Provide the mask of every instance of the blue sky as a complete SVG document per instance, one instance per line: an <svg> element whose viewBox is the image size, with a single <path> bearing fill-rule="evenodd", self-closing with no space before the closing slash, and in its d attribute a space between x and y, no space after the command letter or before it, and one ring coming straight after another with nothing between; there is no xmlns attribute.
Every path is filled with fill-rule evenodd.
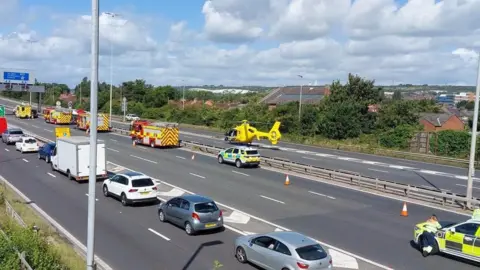
<svg viewBox="0 0 480 270"><path fill-rule="evenodd" d="M434 5L442 1L411 0L354 0L305 0L194 0L158 1L148 0L102 0L99 12L120 13L129 25L118 29L105 28L101 30L101 78L107 80L110 42L115 50L114 84L129 79L143 78L154 84L177 83L184 80L194 84L228 84L232 85L253 84L279 85L299 83L296 74L303 74L307 82L331 83L334 79L344 81L349 71L385 84L392 82L427 84L475 84L477 51L480 47L480 21L476 12L480 9L480 0L469 1L457 6L453 0L447 5ZM41 81L60 80L71 84L89 73L89 40L88 21L80 16L91 14L91 1L30 0L4 0L0 33L5 36L13 32L20 33L16 39L0 40L0 61L6 66L20 68L35 68ZM39 41L34 44L25 44L27 37Z"/></svg>

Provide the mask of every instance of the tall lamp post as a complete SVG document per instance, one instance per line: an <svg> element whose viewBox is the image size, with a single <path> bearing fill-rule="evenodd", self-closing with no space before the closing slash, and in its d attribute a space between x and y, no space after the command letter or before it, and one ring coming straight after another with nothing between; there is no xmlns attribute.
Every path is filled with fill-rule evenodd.
<svg viewBox="0 0 480 270"><path fill-rule="evenodd" d="M91 69L90 108L91 116L90 135L90 145L89 168L88 199L88 212L87 235L87 256L86 260L87 270L92 270L96 269L94 259L94 248L95 240L94 236L95 230L95 192L97 161L97 133L98 119L97 115L98 107L97 99L98 89L98 73L99 51L99 0L92 0L91 31L92 29L91 50Z"/></svg>
<svg viewBox="0 0 480 270"><path fill-rule="evenodd" d="M182 80L182 91L183 95L182 102L182 110L186 109L185 108L185 80Z"/></svg>
<svg viewBox="0 0 480 270"><path fill-rule="evenodd" d="M303 87L303 80L302 81L302 82L300 86L300 90L299 103L299 122L301 119L301 113L302 103ZM303 79L303 75L296 75L300 78Z"/></svg>
<svg viewBox="0 0 480 270"><path fill-rule="evenodd" d="M480 83L480 55L479 53L478 66L477 74L476 91L474 109L474 115L472 128L471 145L469 161L468 179L467 184L467 190L466 199L472 199L473 187L473 178L475 170L476 143L477 134L478 120L479 109ZM471 209L471 204L468 200L467 207Z"/></svg>

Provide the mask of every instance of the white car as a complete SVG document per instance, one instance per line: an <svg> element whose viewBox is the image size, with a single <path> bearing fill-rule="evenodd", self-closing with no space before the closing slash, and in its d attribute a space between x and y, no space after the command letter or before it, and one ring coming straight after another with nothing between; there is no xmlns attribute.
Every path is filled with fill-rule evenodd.
<svg viewBox="0 0 480 270"><path fill-rule="evenodd" d="M126 120L130 121L135 120L140 120L140 119L137 115L133 114L129 114L125 116Z"/></svg>
<svg viewBox="0 0 480 270"><path fill-rule="evenodd" d="M134 203L147 202L158 202L157 195L157 188L155 182L149 177L141 173L135 172L129 172L118 174L108 179L103 182L103 193L105 197L111 196L120 199L122 205L126 206Z"/></svg>
<svg viewBox="0 0 480 270"><path fill-rule="evenodd" d="M21 153L30 152L37 152L39 151L39 147L38 143L36 139L32 137L22 137L21 140L15 143L16 150L20 151Z"/></svg>

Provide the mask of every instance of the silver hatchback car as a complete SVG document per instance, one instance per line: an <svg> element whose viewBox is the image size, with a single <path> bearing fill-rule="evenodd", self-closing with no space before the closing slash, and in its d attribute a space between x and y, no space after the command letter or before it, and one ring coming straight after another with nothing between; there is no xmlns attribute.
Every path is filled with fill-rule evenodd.
<svg viewBox="0 0 480 270"><path fill-rule="evenodd" d="M2 141L6 144L14 144L21 141L24 134L22 130L18 128L8 128L2 135Z"/></svg>
<svg viewBox="0 0 480 270"><path fill-rule="evenodd" d="M324 250L320 244L308 237L296 232L272 232L265 234L260 234L241 236L236 239L235 244L235 256L239 262L244 263L250 262L265 269L277 270L328 269L332 268L332 257Z"/></svg>
<svg viewBox="0 0 480 270"><path fill-rule="evenodd" d="M185 195L173 198L166 202L159 205L158 210L159 221L164 222L168 221L185 229L185 231L188 235L192 235L199 231L211 230L215 229L219 230L223 230L223 214L214 201L210 198L198 195Z"/></svg>

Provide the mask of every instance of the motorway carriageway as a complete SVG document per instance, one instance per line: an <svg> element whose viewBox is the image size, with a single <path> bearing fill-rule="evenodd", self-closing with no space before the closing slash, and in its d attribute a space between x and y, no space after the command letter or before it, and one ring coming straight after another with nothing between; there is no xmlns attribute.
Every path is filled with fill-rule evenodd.
<svg viewBox="0 0 480 270"><path fill-rule="evenodd" d="M264 148L260 149L261 154L265 156L279 158L304 164L311 165L333 170L340 170L384 180L393 181L399 183L409 184L432 190L441 190L461 194L466 194L468 169L464 168L455 167L381 156L328 149L305 145L281 142L277 145L281 150L274 150ZM198 129L185 128L181 127L181 139L225 148L233 146L223 141L224 134ZM474 178L473 192L473 196L480 197L480 178ZM112 126L127 129L129 128L129 124L113 120ZM3 99L3 103L9 106L14 106L15 103ZM480 171L476 171L476 175L480 175ZM264 146L267 144L259 144Z"/></svg>
<svg viewBox="0 0 480 270"><path fill-rule="evenodd" d="M133 147L129 138L112 133L99 135L99 139L105 140L108 150L107 157L109 161L141 172L192 192L209 196L219 202L274 223L306 234L317 239L395 269L477 269L473 265L453 259L436 256L425 259L411 245L414 224L424 220L434 212L441 220L462 221L469 217L464 215L413 204L408 205L409 217L399 217L402 205L400 201L291 176L291 185L286 187L282 184L285 178L283 174L261 169L246 169L240 170L228 165L219 165L213 157L196 154L194 160L191 159L192 153L181 149L155 149L137 146ZM9 117L10 123L47 138L54 140L54 126L44 123L42 119L32 120L19 120ZM262 232L269 228L260 222L251 220L244 224L229 224L244 232ZM377 269L369 264L357 259L360 269ZM65 179L58 176L48 181L52 184ZM64 181L76 188L87 188L69 181ZM345 255L336 257L346 261L353 259ZM148 218L134 217L139 224L143 224L143 220ZM156 219L154 209L150 209L147 213ZM74 135L86 134L72 129ZM120 233L126 236L132 234L127 230ZM13 182L15 171L9 170ZM164 228L161 224L152 229ZM45 196L49 198L55 197L50 194ZM136 211L136 207L127 211ZM104 244L110 247L118 246ZM104 214L99 210L98 215ZM17 187L23 191L21 186Z"/></svg>

